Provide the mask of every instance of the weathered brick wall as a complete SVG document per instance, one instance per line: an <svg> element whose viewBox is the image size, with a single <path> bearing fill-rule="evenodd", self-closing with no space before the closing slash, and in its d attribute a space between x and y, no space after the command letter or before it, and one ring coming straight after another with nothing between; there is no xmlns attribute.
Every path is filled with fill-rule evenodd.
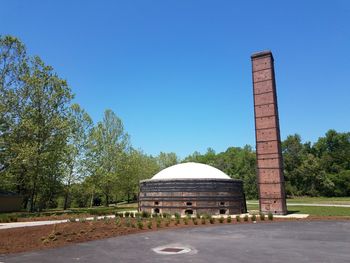
<svg viewBox="0 0 350 263"><path fill-rule="evenodd" d="M242 181L230 179L176 179L172 180L145 180L140 182L139 205L139 210L153 213L158 208L160 213L176 213L184 214L186 210L192 210L194 214L199 213L219 214L221 209L225 210L225 214L238 214L246 212L245 200Z"/></svg>
<svg viewBox="0 0 350 263"><path fill-rule="evenodd" d="M266 213L271 212L277 214L287 214L285 195L280 139L279 122L274 69L274 63L272 53L268 51L256 53L252 55L253 86L254 98L255 128L256 134L257 173L258 179L259 196L260 210Z"/></svg>

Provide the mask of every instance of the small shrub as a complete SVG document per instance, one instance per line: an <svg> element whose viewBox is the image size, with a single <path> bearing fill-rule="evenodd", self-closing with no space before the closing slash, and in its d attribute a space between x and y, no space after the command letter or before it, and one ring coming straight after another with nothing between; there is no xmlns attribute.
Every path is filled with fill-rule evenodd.
<svg viewBox="0 0 350 263"><path fill-rule="evenodd" d="M168 213L164 213L162 214L163 218L171 218L171 215Z"/></svg>
<svg viewBox="0 0 350 263"><path fill-rule="evenodd" d="M248 222L249 218L248 214L247 216L246 214L243 219L245 222Z"/></svg>
<svg viewBox="0 0 350 263"><path fill-rule="evenodd" d="M197 218L192 218L193 223L194 225L198 225L198 223Z"/></svg>
<svg viewBox="0 0 350 263"><path fill-rule="evenodd" d="M68 219L70 223L71 222L75 223L76 222L76 218L71 217L71 218Z"/></svg>
<svg viewBox="0 0 350 263"><path fill-rule="evenodd" d="M174 215L175 217L175 219L180 219L181 218L180 214L176 212Z"/></svg>
<svg viewBox="0 0 350 263"><path fill-rule="evenodd" d="M87 221L86 220L85 218L81 218L80 217L79 222L83 223Z"/></svg>
<svg viewBox="0 0 350 263"><path fill-rule="evenodd" d="M98 217L96 216L94 216L93 219L93 221L98 221Z"/></svg>
<svg viewBox="0 0 350 263"><path fill-rule="evenodd" d="M185 225L188 225L188 221L189 221L188 217L184 217L186 218L183 218L183 221Z"/></svg>
<svg viewBox="0 0 350 263"><path fill-rule="evenodd" d="M0 217L0 223L9 223L10 222L10 218L8 216L4 215Z"/></svg>
<svg viewBox="0 0 350 263"><path fill-rule="evenodd" d="M219 222L222 223L224 222L224 217L222 216L219 218Z"/></svg>
<svg viewBox="0 0 350 263"><path fill-rule="evenodd" d="M153 213L152 216L152 218L158 218L159 214L155 213Z"/></svg>
<svg viewBox="0 0 350 263"><path fill-rule="evenodd" d="M134 228L136 228L136 226L135 222L132 221L131 223L131 227Z"/></svg>
<svg viewBox="0 0 350 263"><path fill-rule="evenodd" d="M268 218L271 222L273 219L273 215L270 211L268 214Z"/></svg>
<svg viewBox="0 0 350 263"><path fill-rule="evenodd" d="M236 217L236 221L239 222L241 221L241 218L238 214Z"/></svg>
<svg viewBox="0 0 350 263"><path fill-rule="evenodd" d="M137 225L139 229L143 229L143 225L144 226L142 221L138 221L137 224Z"/></svg>
<svg viewBox="0 0 350 263"><path fill-rule="evenodd" d="M161 228L162 219L159 217L158 217L156 222L157 228Z"/></svg>
<svg viewBox="0 0 350 263"><path fill-rule="evenodd" d="M42 241L43 244L48 244L50 242L49 239L45 239L43 240Z"/></svg>
<svg viewBox="0 0 350 263"><path fill-rule="evenodd" d="M106 216L105 215L103 219L105 224L110 224L111 222L110 218Z"/></svg>
<svg viewBox="0 0 350 263"><path fill-rule="evenodd" d="M212 217L211 216L209 220L210 224L214 224L215 222L215 218Z"/></svg>
<svg viewBox="0 0 350 263"><path fill-rule="evenodd" d="M175 221L175 225L181 224L180 223L180 218L176 218Z"/></svg>
<svg viewBox="0 0 350 263"><path fill-rule="evenodd" d="M115 220L115 225L119 227L121 225L121 221L120 217L116 217Z"/></svg>
<svg viewBox="0 0 350 263"><path fill-rule="evenodd" d="M18 217L15 215L9 215L8 217L10 222L17 222L18 221Z"/></svg>
<svg viewBox="0 0 350 263"><path fill-rule="evenodd" d="M116 211L115 216L118 217L122 218L124 216L123 212L117 212Z"/></svg>
<svg viewBox="0 0 350 263"><path fill-rule="evenodd" d="M124 214L126 218L130 216L130 212L126 211Z"/></svg>
<svg viewBox="0 0 350 263"><path fill-rule="evenodd" d="M231 223L232 221L232 220L231 216L228 216L227 219L227 223Z"/></svg>
<svg viewBox="0 0 350 263"><path fill-rule="evenodd" d="M148 229L152 229L152 220L149 220L147 223L147 225Z"/></svg>
<svg viewBox="0 0 350 263"><path fill-rule="evenodd" d="M51 240L55 239L55 237L56 237L54 233L50 233L52 234L49 234L48 239Z"/></svg>
<svg viewBox="0 0 350 263"><path fill-rule="evenodd" d="M201 223L202 225L206 224L206 218L204 217L201 218Z"/></svg>
<svg viewBox="0 0 350 263"><path fill-rule="evenodd" d="M168 217L165 222L166 227L169 227L171 221Z"/></svg>
<svg viewBox="0 0 350 263"><path fill-rule="evenodd" d="M265 220L265 214L264 213L260 213L259 216L260 216L260 220L263 221Z"/></svg>
<svg viewBox="0 0 350 263"><path fill-rule="evenodd" d="M211 220L209 219L212 218L212 215L208 214L204 214L204 216L207 220Z"/></svg>
<svg viewBox="0 0 350 263"><path fill-rule="evenodd" d="M125 223L125 224L127 227L131 227L131 222L130 218L126 218Z"/></svg>
<svg viewBox="0 0 350 263"><path fill-rule="evenodd" d="M132 218L136 217L140 217L140 213L137 213L129 212L129 216Z"/></svg>
<svg viewBox="0 0 350 263"><path fill-rule="evenodd" d="M149 218L150 216L150 214L146 211L142 211L141 216L143 218Z"/></svg>
<svg viewBox="0 0 350 263"><path fill-rule="evenodd" d="M197 213L196 216L197 219L200 219L201 218L201 214L199 213Z"/></svg>
<svg viewBox="0 0 350 263"><path fill-rule="evenodd" d="M256 215L254 214L252 214L251 219L251 221L256 222Z"/></svg>

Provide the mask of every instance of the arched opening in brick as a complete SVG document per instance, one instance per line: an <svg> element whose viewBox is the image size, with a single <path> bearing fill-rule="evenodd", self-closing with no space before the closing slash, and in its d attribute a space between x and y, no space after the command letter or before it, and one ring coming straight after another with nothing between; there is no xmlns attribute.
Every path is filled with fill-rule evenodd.
<svg viewBox="0 0 350 263"><path fill-rule="evenodd" d="M155 208L154 211L154 213L158 214L160 212L159 208Z"/></svg>
<svg viewBox="0 0 350 263"><path fill-rule="evenodd" d="M221 214L226 214L226 209L220 209L219 212Z"/></svg>
<svg viewBox="0 0 350 263"><path fill-rule="evenodd" d="M189 209L187 209L186 211L185 209L185 214L188 215L192 215L193 214L193 210Z"/></svg>

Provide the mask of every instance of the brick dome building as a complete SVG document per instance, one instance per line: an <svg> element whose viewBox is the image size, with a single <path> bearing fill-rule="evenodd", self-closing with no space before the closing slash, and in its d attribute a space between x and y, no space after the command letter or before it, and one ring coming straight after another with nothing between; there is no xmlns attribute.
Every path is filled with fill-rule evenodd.
<svg viewBox="0 0 350 263"><path fill-rule="evenodd" d="M190 162L175 165L162 170L150 179L141 181L140 183L139 204L139 210L154 213L178 213L182 215L187 214L207 213L208 214L238 214L246 212L246 205L242 181L233 179L221 171L211 166L203 164Z"/></svg>

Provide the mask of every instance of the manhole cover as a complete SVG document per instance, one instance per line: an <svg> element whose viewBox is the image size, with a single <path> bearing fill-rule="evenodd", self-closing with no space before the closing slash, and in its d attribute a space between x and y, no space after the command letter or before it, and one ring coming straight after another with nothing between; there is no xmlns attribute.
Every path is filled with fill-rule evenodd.
<svg viewBox="0 0 350 263"><path fill-rule="evenodd" d="M167 245L169 246L165 246L157 247L152 249L153 251L159 254L169 255L182 254L186 253L191 252L192 249L188 247L182 246L173 246Z"/></svg>

